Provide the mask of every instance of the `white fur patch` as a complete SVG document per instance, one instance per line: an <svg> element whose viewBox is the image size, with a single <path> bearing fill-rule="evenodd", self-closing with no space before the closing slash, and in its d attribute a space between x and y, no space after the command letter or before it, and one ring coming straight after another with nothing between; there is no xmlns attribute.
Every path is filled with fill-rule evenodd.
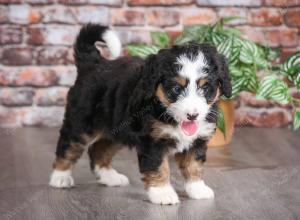
<svg viewBox="0 0 300 220"><path fill-rule="evenodd" d="M147 192L149 197L150 201L155 204L170 205L176 204L179 203L179 199L177 194L173 188L170 184L166 184L168 185L157 187L150 187Z"/></svg>
<svg viewBox="0 0 300 220"><path fill-rule="evenodd" d="M209 199L214 198L214 193L212 189L205 184L203 180L199 180L197 181L190 181L186 183L185 188L187 194L190 198L197 199Z"/></svg>
<svg viewBox="0 0 300 220"><path fill-rule="evenodd" d="M114 31L110 30L107 30L103 35L102 37L105 42L106 42L107 46L111 53L114 59L115 58L119 56L120 56L121 52L121 43L117 35Z"/></svg>
<svg viewBox="0 0 300 220"><path fill-rule="evenodd" d="M201 73L201 69L207 66L204 54L202 52L198 52L200 53L195 57L191 59L186 56L187 55L182 55L177 58L177 63L181 65L182 67L179 72L179 74L183 77L190 79L194 79L195 80L206 75L206 73L202 72Z"/></svg>
<svg viewBox="0 0 300 220"><path fill-rule="evenodd" d="M199 127L197 133L191 136L189 136L185 135L179 126L178 126L174 128L174 127L170 125L166 125L161 128L161 133L170 136L170 137L175 139L178 141L175 152L181 152L186 149L189 149L193 143L197 138L209 138L214 133L216 125L213 123L209 123L205 121L199 123Z"/></svg>
<svg viewBox="0 0 300 220"><path fill-rule="evenodd" d="M74 181L71 175L71 170L61 171L57 170L53 170L52 175L51 173L49 185L56 188L69 188L73 186L74 186Z"/></svg>
<svg viewBox="0 0 300 220"><path fill-rule="evenodd" d="M99 177L98 183L103 184L107 186L124 186L129 184L129 180L128 179L125 175L118 173L115 169L109 168L99 168L98 164L97 166L96 164L94 171L95 174L98 179Z"/></svg>

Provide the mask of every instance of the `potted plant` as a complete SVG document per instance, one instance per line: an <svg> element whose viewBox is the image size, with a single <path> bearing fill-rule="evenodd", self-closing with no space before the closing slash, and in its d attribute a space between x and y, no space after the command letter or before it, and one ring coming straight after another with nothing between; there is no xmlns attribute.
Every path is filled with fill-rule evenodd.
<svg viewBox="0 0 300 220"><path fill-rule="evenodd" d="M209 43L215 46L219 52L227 57L233 88L233 96L229 99L221 98L217 132L209 144L211 146L219 146L228 144L231 140L234 128L234 106L233 99L238 96L241 92L246 91L256 94L257 98L269 99L281 104L290 104L293 109L294 122L293 125L294 129L300 128L300 99L291 95L294 90L300 90L300 52L296 53L288 58L283 64L274 64L274 62L279 56L279 52L271 49L268 47L251 41L244 38L242 33L237 28L227 27L224 24L238 17L227 17L221 19L212 25L197 25L185 27L182 34L175 40L174 44L184 44L190 42L205 43ZM151 54L157 53L160 49L170 47L171 41L167 33L158 32L151 33L153 45L140 44L127 46L130 55L139 56L144 58ZM259 73L263 73L261 77Z"/></svg>

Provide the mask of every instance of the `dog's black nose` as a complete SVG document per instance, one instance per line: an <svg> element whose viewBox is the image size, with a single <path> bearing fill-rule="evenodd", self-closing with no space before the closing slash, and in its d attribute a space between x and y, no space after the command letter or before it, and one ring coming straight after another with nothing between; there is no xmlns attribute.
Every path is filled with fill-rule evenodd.
<svg viewBox="0 0 300 220"><path fill-rule="evenodd" d="M199 114L197 113L191 114L187 113L187 119L191 121L196 120Z"/></svg>

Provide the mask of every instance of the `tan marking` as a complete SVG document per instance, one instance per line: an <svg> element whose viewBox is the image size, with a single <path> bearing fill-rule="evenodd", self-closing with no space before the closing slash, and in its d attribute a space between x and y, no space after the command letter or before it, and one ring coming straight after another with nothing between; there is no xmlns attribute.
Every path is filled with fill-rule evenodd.
<svg viewBox="0 0 300 220"><path fill-rule="evenodd" d="M208 79L206 78L202 78L204 79L199 79L197 82L198 86L201 87L205 85L208 81Z"/></svg>
<svg viewBox="0 0 300 220"><path fill-rule="evenodd" d="M156 140L163 139L167 139L171 137L167 134L164 134L162 131L163 128L168 126L170 125L165 125L167 124L161 122L157 120L153 120L152 125L152 130L150 134L152 138L153 137Z"/></svg>
<svg viewBox="0 0 300 220"><path fill-rule="evenodd" d="M97 165L101 168L103 167L110 168L113 157L121 148L121 145L116 144L109 140L103 139L102 139L93 144L89 149L89 154L91 161L91 168L94 169L94 166Z"/></svg>
<svg viewBox="0 0 300 220"><path fill-rule="evenodd" d="M101 132L96 132L91 135L83 134L81 136L83 140L84 143L75 142L71 142L70 145L65 152L64 157L57 157L53 165L54 169L63 171L66 170L71 169L72 165L74 165L81 156L85 148L90 145L97 140L102 136L103 136Z"/></svg>
<svg viewBox="0 0 300 220"><path fill-rule="evenodd" d="M169 106L170 104L169 100L167 98L165 93L164 92L161 84L159 84L155 94L158 98L165 106Z"/></svg>
<svg viewBox="0 0 300 220"><path fill-rule="evenodd" d="M192 180L192 181L199 180L202 178L202 171L203 173L202 165L202 161L198 161L196 160L196 156L194 151L189 151L191 152L181 153L176 153L175 155L175 159L180 169L182 174L187 181Z"/></svg>
<svg viewBox="0 0 300 220"><path fill-rule="evenodd" d="M178 84L184 87L187 85L187 79L179 76L178 75L175 79Z"/></svg>
<svg viewBox="0 0 300 220"><path fill-rule="evenodd" d="M145 172L142 174L144 175L142 179L145 185L146 190L147 189L152 186L161 186L165 185L169 183L170 174L170 170L168 160L166 156L163 160L161 165L157 171L153 171Z"/></svg>
<svg viewBox="0 0 300 220"><path fill-rule="evenodd" d="M219 100L220 94L220 90L218 87L216 95L214 99L208 103L210 106L212 105Z"/></svg>

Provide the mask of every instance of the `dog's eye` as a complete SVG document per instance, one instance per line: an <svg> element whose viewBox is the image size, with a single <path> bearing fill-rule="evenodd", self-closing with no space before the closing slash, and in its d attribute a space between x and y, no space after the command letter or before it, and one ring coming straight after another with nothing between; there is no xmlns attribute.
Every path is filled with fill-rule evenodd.
<svg viewBox="0 0 300 220"><path fill-rule="evenodd" d="M177 95L181 92L181 87L180 86L176 86L172 88L172 92Z"/></svg>
<svg viewBox="0 0 300 220"><path fill-rule="evenodd" d="M205 92L203 93L207 93L209 89L210 88L208 83L207 83L205 84L200 88Z"/></svg>

